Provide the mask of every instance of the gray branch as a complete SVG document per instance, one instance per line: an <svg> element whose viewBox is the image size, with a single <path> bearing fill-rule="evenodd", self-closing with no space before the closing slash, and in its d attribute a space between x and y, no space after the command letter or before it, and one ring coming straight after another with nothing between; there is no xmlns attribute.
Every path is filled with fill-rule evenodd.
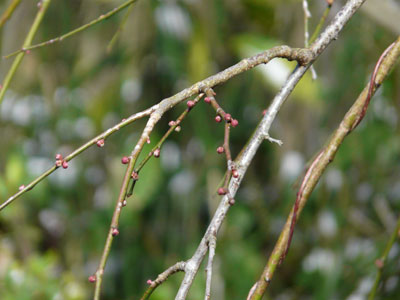
<svg viewBox="0 0 400 300"><path fill-rule="evenodd" d="M242 154L236 161L240 177L231 179L229 186L229 192L222 199L217 210L212 219L209 226L193 256L187 262L185 268L185 275L175 299L180 300L185 299L202 262L207 252L209 242L211 237L217 234L230 207L230 199L235 196L243 178L260 145L265 139L269 137L269 130L278 112L285 101L291 93L296 85L316 58L324 51L331 41L335 40L339 33L361 5L366 1L364 0L349 0L343 8L338 13L330 25L326 28L315 42L310 47L312 59L304 65L299 65L289 77L284 85L274 99L263 118L260 122Z"/></svg>

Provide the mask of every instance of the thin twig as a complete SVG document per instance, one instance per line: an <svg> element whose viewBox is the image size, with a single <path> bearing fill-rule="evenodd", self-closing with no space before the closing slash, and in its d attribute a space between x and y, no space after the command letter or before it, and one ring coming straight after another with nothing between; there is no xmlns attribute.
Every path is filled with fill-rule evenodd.
<svg viewBox="0 0 400 300"><path fill-rule="evenodd" d="M24 44L23 48L2 57L6 59L18 54L29 51L58 42L60 42L67 38L85 30L111 17L120 11L124 9L138 0L130 0L113 9L107 13L100 15L99 17L92 21L69 32L58 37L30 46ZM44 1L50 1L46 0Z"/></svg>
<svg viewBox="0 0 400 300"><path fill-rule="evenodd" d="M376 265L378 270L375 279L374 284L372 288L368 297L368 300L372 300L374 299L377 292L382 275L383 269L386 264L390 250L391 250L393 245L396 240L396 239L400 238L400 218L399 216L397 223L397 224L392 233L386 245L381 257L376 260L375 265Z"/></svg>
<svg viewBox="0 0 400 300"><path fill-rule="evenodd" d="M132 3L128 8L125 14L122 19L122 20L117 30L112 38L109 43L107 47L107 53L109 53L111 52L113 47L117 41L120 35L124 29L129 16L134 6L134 3Z"/></svg>
<svg viewBox="0 0 400 300"><path fill-rule="evenodd" d="M312 16L310 11L309 10L308 6L308 2L307 0L303 0L302 4L304 13L304 43L306 48L309 47L309 20ZM310 69L313 81L317 79L317 74L314 67L312 66L311 65Z"/></svg>
<svg viewBox="0 0 400 300"><path fill-rule="evenodd" d="M140 137L129 158L129 163L123 180L118 199L117 199L111 223L105 244L102 256L97 270L95 273L95 285L94 300L99 300L105 266L109 255L114 237L119 234L118 228L120 215L125 201L130 178L133 174L134 167L143 147L149 138L149 136L157 122L158 122L162 115L158 109L151 114L147 123Z"/></svg>
<svg viewBox="0 0 400 300"><path fill-rule="evenodd" d="M44 0L39 2L38 11L36 15L35 19L27 35L23 44L23 49L31 45L33 39L46 12L51 0ZM25 55L25 52L18 54L14 60L3 82L2 86L0 86L0 105L2 101L12 79L22 60Z"/></svg>
<svg viewBox="0 0 400 300"><path fill-rule="evenodd" d="M178 272L180 272L184 271L186 262L179 262L172 266L162 273L158 275L158 276L154 281L150 280L148 280L149 287L141 298L141 300L144 300L149 299L150 295L153 293L156 288L164 282L172 275Z"/></svg>
<svg viewBox="0 0 400 300"><path fill-rule="evenodd" d="M377 72L375 79L375 83L370 93L370 83L366 86L351 108L348 111L337 129L326 145L316 157L306 174L302 182L300 190L294 206L289 215L283 229L264 269L260 278L256 284L256 288L250 291L248 299L257 300L261 299L273 276L277 267L281 264L287 250L293 231L293 226L298 218L309 197L329 163L332 162L345 137L354 129L354 125L363 111L369 96L374 94L376 90L390 72L400 55L400 37L396 40L395 45L389 53L385 55L383 61L379 62L380 67Z"/></svg>
<svg viewBox="0 0 400 300"><path fill-rule="evenodd" d="M210 300L211 298L211 292L212 274L213 262L215 254L216 244L216 236L210 236L209 242L208 243L209 251L209 255L208 262L206 270L206 285L205 296L205 300Z"/></svg>
<svg viewBox="0 0 400 300"><path fill-rule="evenodd" d="M11 17L15 10L18 6L20 4L21 0L13 0L9 5L5 11L3 13L0 18L0 30L8 20Z"/></svg>
<svg viewBox="0 0 400 300"><path fill-rule="evenodd" d="M112 134L116 132L120 129L132 123L137 120L149 115L156 110L156 108L159 106L155 105L141 112L132 115L128 118L123 120L119 123L100 134L84 144L65 157L64 161L68 162L86 150L93 145L94 145L100 140L104 140ZM36 178L22 189L13 195L0 205L0 211L8 205L33 188L40 182L55 171L58 168L54 165Z"/></svg>
<svg viewBox="0 0 400 300"><path fill-rule="evenodd" d="M324 11L322 16L319 22L309 40L310 43L314 42L314 41L318 36L328 16L332 6L332 4L329 4L329 2L325 10Z"/></svg>

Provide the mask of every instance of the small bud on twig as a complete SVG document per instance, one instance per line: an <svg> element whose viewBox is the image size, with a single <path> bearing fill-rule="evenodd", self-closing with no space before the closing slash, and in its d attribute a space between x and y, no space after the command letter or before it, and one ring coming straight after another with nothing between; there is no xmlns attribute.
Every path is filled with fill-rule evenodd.
<svg viewBox="0 0 400 300"><path fill-rule="evenodd" d="M209 97L205 97L204 100L204 102L209 103L211 103L211 98Z"/></svg>
<svg viewBox="0 0 400 300"><path fill-rule="evenodd" d="M23 191L21 190L25 189L25 185L22 185L19 187L19 191Z"/></svg>
<svg viewBox="0 0 400 300"><path fill-rule="evenodd" d="M117 236L119 234L119 230L117 228L113 228L111 233L113 237Z"/></svg>
<svg viewBox="0 0 400 300"><path fill-rule="evenodd" d="M194 107L196 103L194 101L190 100L188 102L187 100L187 105L189 109L193 108Z"/></svg>
<svg viewBox="0 0 400 300"><path fill-rule="evenodd" d="M233 170L232 172L232 176L235 178L238 178L239 176L239 172L237 170Z"/></svg>
<svg viewBox="0 0 400 300"><path fill-rule="evenodd" d="M92 283L96 282L97 278L96 279L96 275L92 275L88 277L89 282Z"/></svg>
<svg viewBox="0 0 400 300"><path fill-rule="evenodd" d="M221 187L221 188L218 189L218 194L221 195L225 195L227 193L225 189Z"/></svg>
<svg viewBox="0 0 400 300"><path fill-rule="evenodd" d="M150 279L148 279L146 283L149 285L152 285L153 283L154 282Z"/></svg>
<svg viewBox="0 0 400 300"><path fill-rule="evenodd" d="M106 144L105 143L104 139L99 139L101 140L98 140L96 144L97 144L97 146L101 148L102 147Z"/></svg>
<svg viewBox="0 0 400 300"><path fill-rule="evenodd" d="M171 127L174 126L176 125L176 122L172 120L167 124Z"/></svg>
<svg viewBox="0 0 400 300"><path fill-rule="evenodd" d="M238 126L239 122L237 121L239 120L233 119L231 122L232 127L234 127Z"/></svg>
<svg viewBox="0 0 400 300"><path fill-rule="evenodd" d="M68 167L68 162L67 161L63 161L62 163L62 167L65 169L69 168Z"/></svg>
<svg viewBox="0 0 400 300"><path fill-rule="evenodd" d="M217 152L218 154L222 154L224 152L224 148L221 146L217 148Z"/></svg>
<svg viewBox="0 0 400 300"><path fill-rule="evenodd" d="M220 123L222 120L221 116L217 115L215 118L215 121L218 123Z"/></svg>
<svg viewBox="0 0 400 300"><path fill-rule="evenodd" d="M56 154L55 158L57 162L57 160L63 160L63 156L60 154Z"/></svg>
<svg viewBox="0 0 400 300"><path fill-rule="evenodd" d="M156 148L158 149L155 149L153 153L154 157L158 158L160 155L160 150L161 152L160 148Z"/></svg>
<svg viewBox="0 0 400 300"><path fill-rule="evenodd" d="M128 164L130 160L129 157L125 156L124 157L123 156L121 160L122 164Z"/></svg>
<svg viewBox="0 0 400 300"><path fill-rule="evenodd" d="M230 122L232 120L231 115L227 113L226 115L225 113L224 119L228 122Z"/></svg>

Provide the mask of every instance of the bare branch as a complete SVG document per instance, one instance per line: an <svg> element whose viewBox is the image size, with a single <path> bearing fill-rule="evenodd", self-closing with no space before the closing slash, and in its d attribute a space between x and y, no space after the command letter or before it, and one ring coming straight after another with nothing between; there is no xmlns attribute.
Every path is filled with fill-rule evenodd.
<svg viewBox="0 0 400 300"><path fill-rule="evenodd" d="M280 108L309 67L314 60L322 53L332 40L335 39L344 26L362 4L366 0L350 0L339 12L333 21L310 48L312 56L311 61L297 67L289 77L280 91L275 97L272 103L250 139L246 147L235 161L239 177L231 179L228 192L222 199L211 221L209 226L192 258L188 260L187 264L185 269L186 273L175 299L180 300L185 299L196 274L204 257L207 252L207 245L209 236L213 233L218 233L224 219L230 207L229 199L235 195L240 185L242 178L256 153L261 143L268 135L269 130Z"/></svg>
<svg viewBox="0 0 400 300"><path fill-rule="evenodd" d="M297 196L296 201L288 217L283 229L265 268L260 278L256 284L256 288L251 290L248 299L260 299L264 293L272 278L276 269L281 263L287 253L293 231L293 227L309 197L329 163L332 162L337 152L345 137L355 128L354 125L362 114L365 106L371 96L387 76L400 56L400 36L393 47L389 47L391 50L386 56L382 55L383 59L378 61L380 67L377 72L376 76L371 76L376 79L367 85L362 92L353 105L346 114L344 118L327 144L316 157L314 161L311 165L304 178ZM372 83L372 91L369 90Z"/></svg>

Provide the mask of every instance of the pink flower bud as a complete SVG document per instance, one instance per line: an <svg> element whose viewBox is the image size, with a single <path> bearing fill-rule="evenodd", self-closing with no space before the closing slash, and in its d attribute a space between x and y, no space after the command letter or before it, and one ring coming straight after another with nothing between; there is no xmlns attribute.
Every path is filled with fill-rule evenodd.
<svg viewBox="0 0 400 300"><path fill-rule="evenodd" d="M99 139L101 140L98 140L96 144L97 144L98 147L103 147L105 143L104 139Z"/></svg>
<svg viewBox="0 0 400 300"><path fill-rule="evenodd" d="M154 157L158 158L160 155L160 148L156 148L158 149L155 149L153 153Z"/></svg>
<svg viewBox="0 0 400 300"><path fill-rule="evenodd" d="M65 169L69 168L68 167L68 162L67 161L63 161L62 163L62 167Z"/></svg>
<svg viewBox="0 0 400 300"><path fill-rule="evenodd" d="M238 126L239 122L237 121L239 120L233 119L231 122L232 127L234 127Z"/></svg>
<svg viewBox="0 0 400 300"><path fill-rule="evenodd" d="M218 189L218 194L221 195L225 195L227 193L225 189L221 187L221 188Z"/></svg>
<svg viewBox="0 0 400 300"><path fill-rule="evenodd" d="M233 170L232 172L232 176L235 178L238 178L239 176L239 172L237 170Z"/></svg>
<svg viewBox="0 0 400 300"><path fill-rule="evenodd" d="M217 148L217 152L218 154L222 154L224 152L224 148L221 146Z"/></svg>
<svg viewBox="0 0 400 300"><path fill-rule="evenodd" d="M113 228L111 233L113 237L117 236L119 234L119 230L117 228Z"/></svg>
<svg viewBox="0 0 400 300"><path fill-rule="evenodd" d="M147 283L148 285L152 285L153 283L153 281L149 279L148 278Z"/></svg>
<svg viewBox="0 0 400 300"><path fill-rule="evenodd" d="M130 160L129 157L125 156L124 157L123 156L121 160L122 164L128 164Z"/></svg>
<svg viewBox="0 0 400 300"><path fill-rule="evenodd" d="M19 187L19 191L23 191L21 190L25 189L25 185L22 185Z"/></svg>
<svg viewBox="0 0 400 300"><path fill-rule="evenodd" d="M187 100L187 105L189 109L193 108L195 106L195 102L191 100L189 100L188 102Z"/></svg>
<svg viewBox="0 0 400 300"><path fill-rule="evenodd" d="M217 115L215 118L215 121L218 123L222 121L222 120L221 116Z"/></svg>
<svg viewBox="0 0 400 300"><path fill-rule="evenodd" d="M89 282L92 283L96 282L97 278L96 279L96 275L92 275L88 277Z"/></svg>
<svg viewBox="0 0 400 300"><path fill-rule="evenodd" d="M167 124L171 127L174 126L176 125L176 122L172 120Z"/></svg>
<svg viewBox="0 0 400 300"><path fill-rule="evenodd" d="M63 160L63 156L60 154L56 154L55 159L58 160Z"/></svg>
<svg viewBox="0 0 400 300"><path fill-rule="evenodd" d="M226 115L225 113L224 119L228 122L230 122L232 118L231 119L231 115L227 113Z"/></svg>
<svg viewBox="0 0 400 300"><path fill-rule="evenodd" d="M209 97L205 97L204 100L206 103L211 103L211 98Z"/></svg>

